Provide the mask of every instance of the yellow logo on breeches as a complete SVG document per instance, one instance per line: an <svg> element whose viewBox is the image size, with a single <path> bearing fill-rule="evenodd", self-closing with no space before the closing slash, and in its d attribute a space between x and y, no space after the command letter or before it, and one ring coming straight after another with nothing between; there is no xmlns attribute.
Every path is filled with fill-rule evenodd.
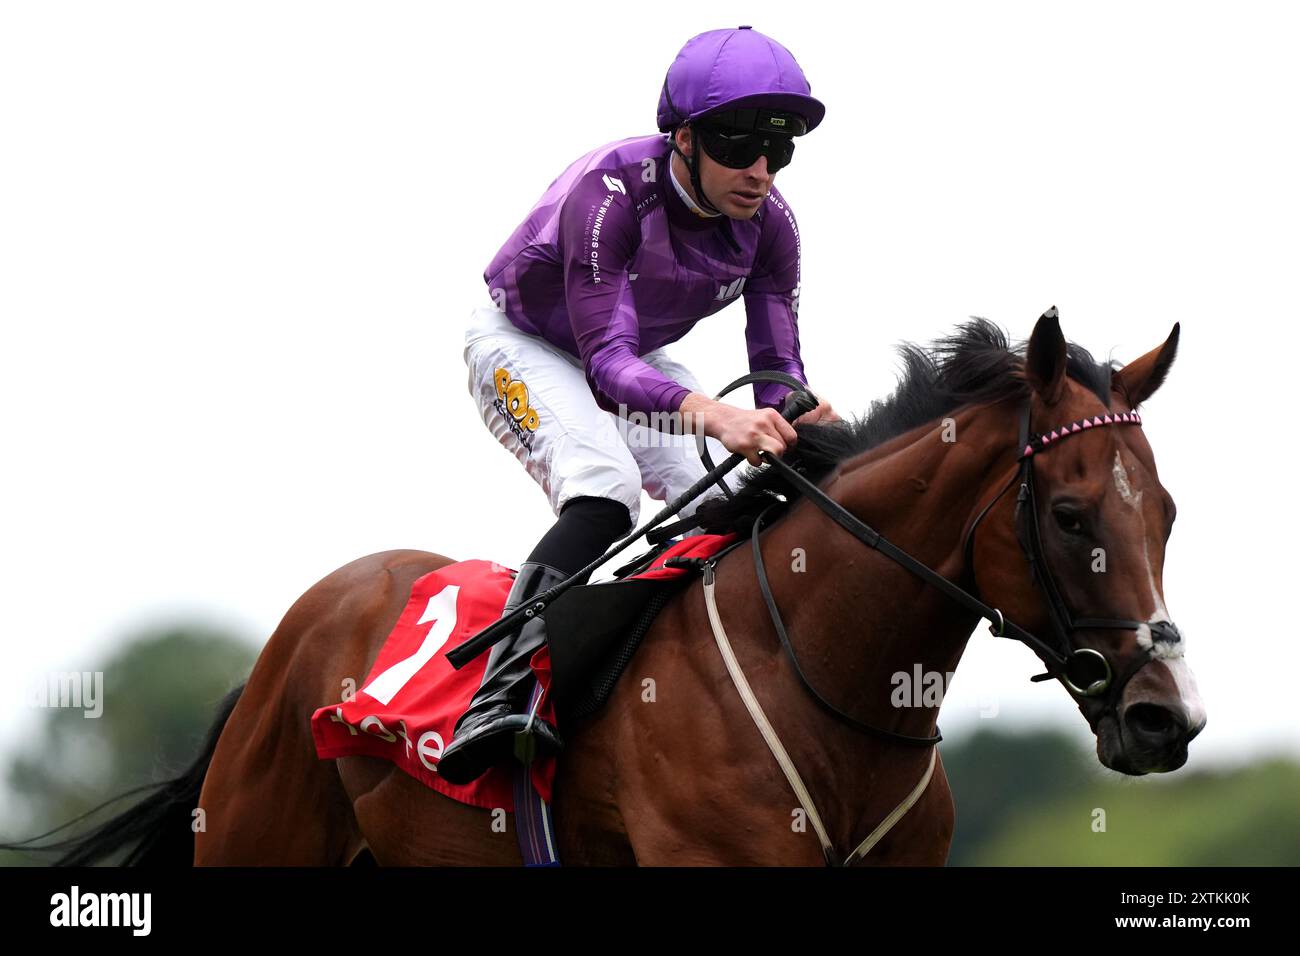
<svg viewBox="0 0 1300 956"><path fill-rule="evenodd" d="M529 404L529 390L522 379L512 377L511 373L504 367L497 367L494 373L495 388L497 397L494 405L506 419L512 431L525 447L531 451L533 436L540 424L540 417L536 409Z"/></svg>

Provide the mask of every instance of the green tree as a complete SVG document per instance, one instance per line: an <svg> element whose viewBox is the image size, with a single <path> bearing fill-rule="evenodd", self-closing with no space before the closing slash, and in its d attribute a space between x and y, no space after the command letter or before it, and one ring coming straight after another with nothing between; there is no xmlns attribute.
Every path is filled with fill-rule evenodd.
<svg viewBox="0 0 1300 956"><path fill-rule="evenodd" d="M4 842L15 842L61 825L125 790L172 777L191 762L213 718L214 708L225 693L248 675L257 652L250 642L206 625L185 624L151 631L127 640L103 666L102 716L89 719L80 708L54 707L47 710L35 743L12 757L6 777L12 799L1 822ZM134 798L127 798L57 836L68 836L127 807ZM0 864L15 865L46 862L48 855L0 852Z"/></svg>
<svg viewBox="0 0 1300 956"><path fill-rule="evenodd" d="M1300 865L1300 764L1285 758L1264 760L1243 768L1194 770L1132 778L1105 770L1075 737L1058 731L1015 734L982 730L960 744L944 745L943 757L956 804L956 825L949 865L1242 866Z"/></svg>

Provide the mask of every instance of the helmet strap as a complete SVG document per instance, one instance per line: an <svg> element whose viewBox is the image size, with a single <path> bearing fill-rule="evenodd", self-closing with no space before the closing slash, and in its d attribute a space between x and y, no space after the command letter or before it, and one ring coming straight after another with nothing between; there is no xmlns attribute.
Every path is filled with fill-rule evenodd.
<svg viewBox="0 0 1300 956"><path fill-rule="evenodd" d="M672 135L672 141L673 151L681 155L690 173L690 181L696 197L697 204L706 210L725 216L725 213L710 202L703 189L700 177L699 160L701 149L700 140L692 127L692 148L693 156L689 157L677 146L676 130Z"/></svg>

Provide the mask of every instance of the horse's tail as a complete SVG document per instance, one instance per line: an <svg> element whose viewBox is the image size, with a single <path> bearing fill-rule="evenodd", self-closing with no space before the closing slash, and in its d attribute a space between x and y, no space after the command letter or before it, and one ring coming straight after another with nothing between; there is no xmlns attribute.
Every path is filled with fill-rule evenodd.
<svg viewBox="0 0 1300 956"><path fill-rule="evenodd" d="M174 778L126 791L55 829L18 844L0 844L0 849L23 851L63 851L63 855L53 862L53 866L84 866L109 856L128 846L135 845L121 862L125 866L192 866L195 847L192 814L199 802L200 791L219 738L245 687L242 683L223 698L199 754L187 769ZM33 841L63 829L120 799L144 791L153 791L129 809L80 836L38 846L29 845Z"/></svg>

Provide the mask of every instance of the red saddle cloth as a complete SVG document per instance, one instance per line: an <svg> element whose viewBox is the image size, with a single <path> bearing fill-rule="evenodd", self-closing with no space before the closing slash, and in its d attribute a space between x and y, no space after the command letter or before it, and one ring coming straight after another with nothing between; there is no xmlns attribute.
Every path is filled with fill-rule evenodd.
<svg viewBox="0 0 1300 956"><path fill-rule="evenodd" d="M475 806L514 811L512 765L498 766L467 785L452 785L438 776L437 765L458 721L481 683L489 654L483 653L456 671L444 655L500 618L513 581L513 570L489 561L474 559L454 563L425 575L414 583L406 606L354 699L318 709L310 720L318 758L329 759L352 755L368 755L390 760L405 772L452 799ZM673 557L709 557L735 539L735 533L725 535L697 534L676 543L657 557L648 569L631 577L661 579L690 573L687 569L663 567ZM555 710L549 694L551 668L548 648L544 646L533 655L530 664L543 689L538 714L555 723ZM552 802L556 759L539 757L530 767L534 788L548 804Z"/></svg>

